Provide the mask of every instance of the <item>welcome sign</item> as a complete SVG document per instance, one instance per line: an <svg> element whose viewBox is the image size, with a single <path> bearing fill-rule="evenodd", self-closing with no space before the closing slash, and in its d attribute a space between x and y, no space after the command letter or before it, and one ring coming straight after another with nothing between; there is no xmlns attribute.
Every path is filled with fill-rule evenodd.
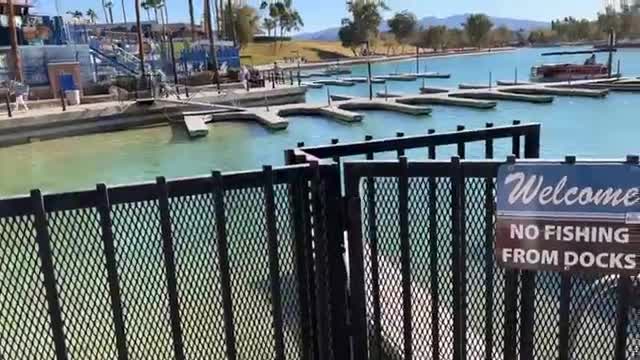
<svg viewBox="0 0 640 360"><path fill-rule="evenodd" d="M497 180L497 206L496 255L498 263L506 267L518 269L560 271L584 271L621 274L640 274L640 166L624 164L507 164L500 167Z"/></svg>

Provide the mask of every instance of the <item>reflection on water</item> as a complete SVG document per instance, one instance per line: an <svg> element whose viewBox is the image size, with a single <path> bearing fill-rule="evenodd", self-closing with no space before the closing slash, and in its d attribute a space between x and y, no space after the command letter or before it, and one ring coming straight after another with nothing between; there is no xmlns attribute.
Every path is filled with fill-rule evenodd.
<svg viewBox="0 0 640 360"><path fill-rule="evenodd" d="M299 140L309 144L326 144L333 138L339 138L341 142L361 140L368 134L378 138L392 136L399 130L409 135L425 133L430 127L440 131L453 130L458 123L470 128L483 127L487 121L501 126L517 119L526 122L535 121L543 124L542 153L548 157L560 157L566 154L594 157L622 157L628 153L637 153L637 123L634 110L639 95L613 93L607 99L557 98L554 104L538 105L502 101L496 110L485 111L435 106L431 116L416 117L385 112L364 112L365 120L360 124L345 124L318 117L292 117L288 130L272 132L256 124L244 122L211 124L208 137L190 141L181 127L160 127L68 138L0 149L0 196L26 193L34 187L48 191L66 191L81 188L92 188L98 181L112 184L152 180L157 176L177 177L209 173L213 168L228 171L260 167L264 164L283 164L283 150L293 147ZM452 79L428 79L427 86L454 86L461 82L486 84L491 70L493 79L513 79L516 65L521 79L525 80L529 67L544 60L539 56L545 49L523 49L516 52L422 60L428 71L451 72ZM640 74L640 51L627 50L618 52L625 74ZM379 74L397 71L415 71L415 61L373 65L374 73ZM416 93L422 81L411 82L389 82L388 89L393 92ZM358 84L351 88L331 88L331 92L365 96L368 92L366 84ZM326 89L309 91L309 102L326 102ZM467 152L469 157L482 157L482 147L471 145ZM581 61L581 56L564 58L548 58L544 62ZM365 75L366 66L354 66L354 76ZM449 157L453 151L438 152L440 157ZM408 152L410 156L425 156L420 152ZM375 91L384 90L384 85L376 85ZM509 147L507 143L497 146Z"/></svg>

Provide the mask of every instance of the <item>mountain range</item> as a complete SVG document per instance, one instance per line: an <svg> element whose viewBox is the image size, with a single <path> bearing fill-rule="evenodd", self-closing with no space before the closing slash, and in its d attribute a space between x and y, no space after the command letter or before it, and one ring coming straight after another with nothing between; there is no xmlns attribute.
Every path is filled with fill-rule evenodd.
<svg viewBox="0 0 640 360"><path fill-rule="evenodd" d="M511 30L516 31L523 29L526 32L537 29L550 27L550 22L546 22L530 20L498 17L489 17L496 27L505 26ZM424 17L418 21L419 26L426 27L444 25L451 28L461 28L464 23L470 14L462 14L460 15L455 15L443 18L433 17ZM294 36L294 38L304 40L333 41L337 40L340 27L332 27L326 29L314 32L301 33ZM380 27L380 31L388 31L389 29L385 20Z"/></svg>

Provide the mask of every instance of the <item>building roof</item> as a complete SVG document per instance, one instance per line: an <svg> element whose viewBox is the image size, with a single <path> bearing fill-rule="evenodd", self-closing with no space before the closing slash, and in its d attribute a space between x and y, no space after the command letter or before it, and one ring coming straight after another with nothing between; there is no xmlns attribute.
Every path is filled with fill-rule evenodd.
<svg viewBox="0 0 640 360"><path fill-rule="evenodd" d="M13 0L12 2L14 6L31 7L35 6L34 5L34 1L32 0ZM3 4L7 4L7 0L0 0L0 5Z"/></svg>

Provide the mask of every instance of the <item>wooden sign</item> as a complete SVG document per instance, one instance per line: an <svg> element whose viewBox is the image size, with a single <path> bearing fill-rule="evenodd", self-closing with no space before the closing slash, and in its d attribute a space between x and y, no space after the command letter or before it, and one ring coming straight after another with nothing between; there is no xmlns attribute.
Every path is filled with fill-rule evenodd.
<svg viewBox="0 0 640 360"><path fill-rule="evenodd" d="M562 271L583 271L607 274L623 274L634 275L640 273L640 166L627 164L505 164L499 170L497 181L497 204L496 255L498 263L506 267L516 269Z"/></svg>

